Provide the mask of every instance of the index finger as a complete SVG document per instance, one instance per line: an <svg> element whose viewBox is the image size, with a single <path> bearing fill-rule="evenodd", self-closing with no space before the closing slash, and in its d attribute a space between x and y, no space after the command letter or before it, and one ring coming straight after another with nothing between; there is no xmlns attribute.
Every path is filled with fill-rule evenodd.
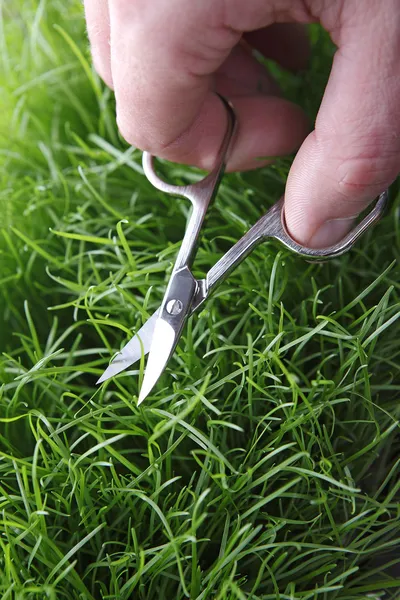
<svg viewBox="0 0 400 600"><path fill-rule="evenodd" d="M235 8L235 3L228 3L217 0L204 0L188 4L185 0L143 2L145 1L110 0L111 50L112 73L117 105L117 118L119 129L128 142L153 154L176 162L187 163L210 169L227 126L225 108L213 91L215 73L241 38L241 32L225 23L225 6ZM300 109L286 100L257 93L253 95L231 97L240 124L239 132L229 165L230 169L247 167L252 160L260 167L259 157L290 153L300 144L308 129L307 121ZM243 12L248 11L243 4Z"/></svg>

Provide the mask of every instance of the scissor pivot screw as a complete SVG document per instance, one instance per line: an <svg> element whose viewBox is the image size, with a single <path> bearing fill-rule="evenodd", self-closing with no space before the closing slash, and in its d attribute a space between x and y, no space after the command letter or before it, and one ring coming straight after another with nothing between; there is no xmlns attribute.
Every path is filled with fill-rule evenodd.
<svg viewBox="0 0 400 600"><path fill-rule="evenodd" d="M176 299L171 299L166 305L166 309L169 314L174 315L179 315L183 308L183 304L180 300Z"/></svg>

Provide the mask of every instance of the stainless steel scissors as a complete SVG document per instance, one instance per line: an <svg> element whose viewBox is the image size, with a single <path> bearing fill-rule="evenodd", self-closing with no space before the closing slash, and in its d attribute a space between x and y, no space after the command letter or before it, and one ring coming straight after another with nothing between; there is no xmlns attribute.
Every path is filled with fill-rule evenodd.
<svg viewBox="0 0 400 600"><path fill-rule="evenodd" d="M388 191L380 195L371 211L337 244L321 249L308 248L297 243L287 232L284 220L284 199L282 198L268 210L232 248L212 267L203 280L196 280L191 271L191 265L194 259L198 240L208 208L216 194L223 175L228 155L233 142L236 128L236 121L233 107L223 99L228 115L228 123L227 130L218 154L215 169L203 179L191 185L181 186L170 185L159 178L154 169L154 157L145 152L143 156L143 165L145 174L150 182L160 191L186 198L192 203L192 213L160 308L151 316L137 333L114 358L97 383L101 383L118 374L132 365L144 354L149 354L143 381L138 400L138 405L148 396L163 372L178 343L188 317L196 311L210 295L247 256L259 244L270 238L274 238L296 253L309 259L325 259L338 256L348 251L365 231L381 217L388 200Z"/></svg>

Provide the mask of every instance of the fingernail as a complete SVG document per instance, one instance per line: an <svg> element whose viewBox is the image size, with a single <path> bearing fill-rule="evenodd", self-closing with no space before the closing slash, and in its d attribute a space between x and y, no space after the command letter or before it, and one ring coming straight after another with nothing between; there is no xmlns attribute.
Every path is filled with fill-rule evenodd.
<svg viewBox="0 0 400 600"><path fill-rule="evenodd" d="M309 246L313 248L321 248L329 246L341 241L348 232L354 220L354 217L350 217L346 218L342 218L332 219L326 222L314 233L309 242Z"/></svg>

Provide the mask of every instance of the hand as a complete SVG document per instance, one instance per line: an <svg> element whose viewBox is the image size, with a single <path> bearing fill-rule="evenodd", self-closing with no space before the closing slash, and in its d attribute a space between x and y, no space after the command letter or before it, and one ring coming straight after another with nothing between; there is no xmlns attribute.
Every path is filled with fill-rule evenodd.
<svg viewBox="0 0 400 600"><path fill-rule="evenodd" d="M115 90L118 128L129 143L165 159L210 168L226 126L225 110L215 92L219 92L232 100L239 120L239 135L228 168L232 170L255 168L261 164L258 158L286 154L301 146L290 170L285 193L286 221L290 233L301 243L315 247L326 246L342 238L354 217L394 180L400 170L400 4L396 0L84 0L88 30L95 67L106 83ZM329 33L337 47L330 77L313 131L309 133L306 117L299 108L280 97L276 85L262 66L252 56L249 46L289 68L300 68L307 60L308 46L301 24L319 21Z"/></svg>

